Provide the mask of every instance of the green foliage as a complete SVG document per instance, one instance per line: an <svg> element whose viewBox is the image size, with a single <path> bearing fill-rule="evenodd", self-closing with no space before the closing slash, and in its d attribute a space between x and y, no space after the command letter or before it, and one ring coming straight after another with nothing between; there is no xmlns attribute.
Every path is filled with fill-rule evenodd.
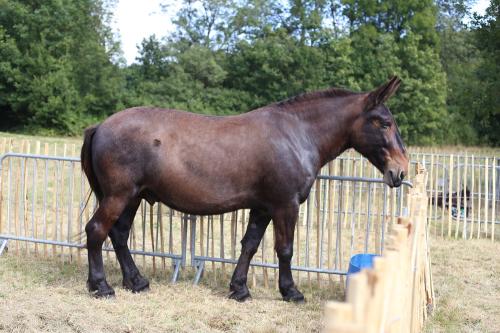
<svg viewBox="0 0 500 333"><path fill-rule="evenodd" d="M111 32L104 24L107 15L104 5L99 1L65 1L51 0L39 2L1 0L0 5L0 104L2 115L1 128L21 128L27 130L50 129L56 133L78 133L85 125L110 114L120 108L124 86L118 67L111 62L111 58L116 55L118 48L111 38Z"/></svg>
<svg viewBox="0 0 500 333"><path fill-rule="evenodd" d="M476 76L479 82L479 89L476 90L476 105L473 106L475 128L478 128L478 135L481 141L496 146L500 146L500 24L499 20L500 12L500 0L491 0L490 6L488 7L484 16L475 18L475 29L474 34L476 46L479 51L480 57L476 72Z"/></svg>
<svg viewBox="0 0 500 333"><path fill-rule="evenodd" d="M449 113L449 132L448 142L453 143L500 145L500 99L499 94L500 88L499 65L500 61L499 52L500 38L498 24L499 0L492 0L485 16L475 16L471 28L463 23L464 17L469 17L470 0L439 0L439 4L441 8L438 25L441 43L440 59L446 74L447 86L447 95L446 102Z"/></svg>

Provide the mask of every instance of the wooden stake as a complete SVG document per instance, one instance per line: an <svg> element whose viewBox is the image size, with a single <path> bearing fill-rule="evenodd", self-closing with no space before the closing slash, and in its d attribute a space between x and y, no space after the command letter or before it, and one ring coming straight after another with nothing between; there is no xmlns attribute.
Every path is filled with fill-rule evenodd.
<svg viewBox="0 0 500 333"><path fill-rule="evenodd" d="M481 200L482 188L481 184L482 184L481 172L481 168L479 168L478 171L478 182L477 180L478 186L478 190L479 196L478 194L477 213L477 236L478 240L480 238L481 224L481 208L482 204Z"/></svg>
<svg viewBox="0 0 500 333"><path fill-rule="evenodd" d="M495 236L496 206L496 185L498 176L497 175L498 170L497 169L500 165L500 164L495 165L495 159L493 159L492 170L492 198L491 229L491 240L494 241Z"/></svg>
<svg viewBox="0 0 500 333"><path fill-rule="evenodd" d="M474 230L474 217L475 209L474 211L475 206L474 203L475 183L475 172L474 155L472 155L471 158L471 208L470 213L471 217L470 224L470 234L469 238L471 239L473 238Z"/></svg>
<svg viewBox="0 0 500 333"><path fill-rule="evenodd" d="M459 238L458 237L458 233L460 228L461 210L461 184L460 165L460 159L458 155L457 158L457 172L456 176L457 180L457 193L456 191L457 197L456 195L457 201L457 207L456 205L457 214L455 226L455 239Z"/></svg>
<svg viewBox="0 0 500 333"><path fill-rule="evenodd" d="M484 231L486 238L488 235L488 218L489 214L488 212L489 204L488 206L489 196L489 179L488 175L489 171L489 160L487 157L485 160L485 175L484 179L485 187L484 211L484 222L485 220L484 227Z"/></svg>
<svg viewBox="0 0 500 333"><path fill-rule="evenodd" d="M463 224L462 237L463 239L467 239L467 218L468 210L467 212L468 207L467 203L468 199L467 194L467 183L468 163L468 157L469 156L465 155L464 163L463 182L463 212L464 210L463 219Z"/></svg>
<svg viewBox="0 0 500 333"><path fill-rule="evenodd" d="M148 203L149 209L149 218L150 230L151 244L151 248L152 252L155 252L155 248L154 229L154 206L149 204ZM156 273L156 256L152 256L153 266L153 274L155 277Z"/></svg>
<svg viewBox="0 0 500 333"><path fill-rule="evenodd" d="M452 217L452 193L453 173L453 155L450 155L449 160L449 169L448 190L448 237L451 238Z"/></svg>
<svg viewBox="0 0 500 333"><path fill-rule="evenodd" d="M316 211L315 218L316 224L315 222L316 230L316 267L320 267L320 246L321 238L320 239L321 226L321 182L320 180L316 180L315 188L316 190L315 195ZM318 285L320 282L320 275L321 274L317 273L317 279Z"/></svg>

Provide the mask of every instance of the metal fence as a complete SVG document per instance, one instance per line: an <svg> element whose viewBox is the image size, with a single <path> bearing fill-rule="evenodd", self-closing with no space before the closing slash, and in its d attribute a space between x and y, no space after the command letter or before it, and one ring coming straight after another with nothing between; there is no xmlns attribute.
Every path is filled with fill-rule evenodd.
<svg viewBox="0 0 500 333"><path fill-rule="evenodd" d="M410 155L410 164L411 174L414 174L414 170L417 163L423 164L429 173L427 188L429 200L429 220L431 224L430 233L436 236L468 239L475 238L488 238L492 240L499 239L500 235L500 187L500 158L496 156L484 156L413 152ZM348 166L346 174L354 176L373 175L379 172L369 163L364 164L360 163L363 159L360 155L354 152L350 152L339 157ZM348 167L354 161L358 161L359 167Z"/></svg>
<svg viewBox="0 0 500 333"><path fill-rule="evenodd" d="M324 168L312 188L309 198L301 207L295 235L293 267L296 280L322 281L334 274L345 275L351 255L364 252L381 253L386 233L397 217L404 214L408 184L398 189L389 189L377 177L379 173L367 160L352 152L347 152ZM0 157L0 255L9 240L9 249L18 253L58 256L62 260L81 261L85 240L84 227L98 203L93 196L87 201L90 190L78 158L8 153ZM138 210L129 241L129 246L139 265L152 267L154 271L172 271L172 281L177 279L182 267L195 267L194 281L198 282L204 270L208 268L217 276L226 276L227 266L236 263L240 249L239 240L243 237L248 221L249 211L245 210L214 216L193 216L180 213L160 204L150 205L144 201ZM418 160L429 172L427 187L429 202L428 218L431 232L436 236L498 238L500 218L500 158L436 154L411 153L410 180ZM271 224L252 263L249 279L253 285L277 283L277 259L273 247L273 229ZM110 242L106 241L104 248L109 260L112 250Z"/></svg>
<svg viewBox="0 0 500 333"><path fill-rule="evenodd" d="M429 209L428 216L431 222L431 233L437 236L460 237L464 239L483 238L498 239L500 235L500 228L496 225L500 224L500 159L496 157L482 157L462 155L420 154L419 158L429 171L429 179L427 188L429 199Z"/></svg>
<svg viewBox="0 0 500 333"><path fill-rule="evenodd" d="M90 190L77 158L8 153L0 157L0 254L8 241L11 250L20 253L57 256L64 260L81 260L85 241L84 227L98 204L92 195L88 201ZM346 274L347 263L352 254L363 252L381 253L386 232L405 205L405 193L409 182L402 188L392 190L385 186L380 179L367 177L335 176L344 174L349 167L357 168L366 162L360 160L340 160L323 169L314 186L308 199L301 207L296 232L293 268L297 279L301 279L304 273L311 282L311 274L317 273L318 281L331 274ZM245 210L214 216L193 216L180 213L160 204L150 205L144 200L138 210L129 241L129 246L139 264L152 266L154 270L167 268L173 271L171 280L176 281L181 267L192 266L196 268L195 282L198 282L204 269L208 266L224 275L227 265L236 263L240 251L239 240L243 237L248 221L249 212ZM252 263L251 280L269 285L278 266L273 247L272 223ZM110 253L111 247L108 240L103 248ZM171 259L171 265L166 264L167 259Z"/></svg>
<svg viewBox="0 0 500 333"><path fill-rule="evenodd" d="M4 249L8 240L12 242L11 249L17 253L21 252L57 256L65 260L81 260L81 251L85 246L85 235L84 228L97 204L95 197L90 195L89 186L80 166L80 161L76 158L9 153L0 157L0 250ZM139 220L131 231L129 246L133 254L142 256L144 265L147 257L151 257L156 270L157 258L162 266L166 266L165 259L172 259L173 271L172 279L176 280L181 266L186 262L186 244L187 219L181 219L180 223L174 223L171 211L164 223L161 205L156 207L156 211L143 201L137 215ZM103 248L108 253L113 250L108 239ZM154 216L158 216L154 223L146 223L147 217L152 222Z"/></svg>

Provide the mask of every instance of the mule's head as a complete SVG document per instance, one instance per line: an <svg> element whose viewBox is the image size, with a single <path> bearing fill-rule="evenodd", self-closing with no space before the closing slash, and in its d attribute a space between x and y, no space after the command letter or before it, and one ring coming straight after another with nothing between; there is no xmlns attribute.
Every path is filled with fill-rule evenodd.
<svg viewBox="0 0 500 333"><path fill-rule="evenodd" d="M367 94L363 102L363 110L356 119L354 123L351 139L351 143L354 149L355 149L364 156L382 172L384 176L384 182L391 187L400 187L404 178L408 173L408 156L393 116L390 111L384 104L397 90L401 82L399 78L393 77L390 81Z"/></svg>

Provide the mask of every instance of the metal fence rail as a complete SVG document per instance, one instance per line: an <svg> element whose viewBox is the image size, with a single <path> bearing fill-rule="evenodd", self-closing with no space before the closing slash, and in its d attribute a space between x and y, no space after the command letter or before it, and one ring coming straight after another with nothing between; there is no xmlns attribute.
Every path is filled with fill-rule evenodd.
<svg viewBox="0 0 500 333"><path fill-rule="evenodd" d="M80 260L81 249L85 248L85 225L97 205L94 195L89 197L90 191L89 186L80 166L80 160L76 158L11 153L0 156L0 254L5 248L8 240L13 241L14 251L28 253L32 251L46 255L60 256ZM143 202L138 213L129 241L130 253L142 256L144 263L146 257L152 257L155 268L157 257L164 268L166 259L172 259L173 271L172 280L176 280L181 266L186 263L186 219L175 224L172 218L163 227L161 207L157 206L156 211L150 206ZM108 239L103 248L108 252L113 251ZM147 223L147 219L151 221L156 217L155 223Z"/></svg>
<svg viewBox="0 0 500 333"><path fill-rule="evenodd" d="M355 154L349 153L343 155L322 169L306 202L301 206L295 234L293 268L296 280L320 281L333 274L345 275L350 255L363 252L382 253L385 235L398 216L405 215L408 183L398 189L390 189L377 177L379 173L368 161ZM85 239L84 227L98 203L92 195L86 206L90 189L77 158L42 155L8 153L0 157L0 255L10 239L10 249L18 253L32 253L57 256L64 260L81 260ZM137 213L129 241L129 246L139 265L152 265L154 271L167 268L172 271L172 280L176 280L182 266L195 267L195 282L199 281L204 270L208 268L220 275L226 275L226 266L237 263L240 249L239 241L243 236L248 222L249 210L243 210L215 216L192 216L177 212L161 204L150 205L144 200ZM431 232L438 236L498 238L499 198L500 163L498 158L486 157L470 157L432 154L411 154L410 176L414 174L416 160L420 161L429 171L427 188L429 199L428 218L431 224ZM258 281L266 285L277 281L277 258L274 251L272 224L254 258L250 272L250 281L255 285ZM109 255L112 246L108 240L104 246ZM171 265L166 264L166 259L171 260Z"/></svg>
<svg viewBox="0 0 500 333"><path fill-rule="evenodd" d="M310 273L316 273L319 281L320 275L346 275L348 259L355 253L369 252L380 254L383 250L385 234L389 226L397 216L401 215L405 192L411 183L404 181L404 187L397 190L391 190L386 187L381 179L362 177L334 176L321 174L318 178L308 199L302 206L296 229L294 244L294 261L292 267L300 279L299 272L308 272L307 279L311 280ZM229 220L230 225L229 238L224 231L224 217L219 217L219 233L214 232L214 217L208 217L205 232L203 222L200 222L200 231L197 239L192 239L191 253L192 265L196 267L195 283L197 283L208 262L237 264L237 249L239 239L243 236L247 221L243 218L240 228L233 224L239 219L233 215ZM250 266L263 268L262 275L264 280L268 279L267 269L276 270L278 266L272 239L264 237L261 245ZM222 244L220 248L211 243L214 233L218 244ZM231 251L225 256L223 243L231 246L224 246ZM192 227L197 228L194 220ZM242 216L248 216L244 211ZM239 228L241 232L237 238ZM394 200L390 201L389 195ZM379 196L375 193L379 190Z"/></svg>
<svg viewBox="0 0 500 333"><path fill-rule="evenodd" d="M0 157L0 240L0 251L9 239L12 243L11 249L19 253L31 253L58 256L65 260L80 260L85 241L84 227L98 203L92 195L88 203L89 186L80 166L78 158L9 153ZM380 179L364 177L332 176L333 172L338 172L337 166L332 165L319 176L307 201L302 205L295 240L296 248L293 269L298 272L307 272L309 280L311 273L326 274L344 274L349 256L355 252L381 252L384 236L390 223L402 212L405 189L389 190ZM165 259L171 259L173 267L173 280L177 279L180 267L193 266L197 268L196 283L200 278L206 261L211 262L214 270L219 269L224 273L226 264L235 264L239 254L239 241L245 232L249 213L244 210L216 216L193 216L180 213L160 204L150 205L143 200L136 216L129 241L131 251L143 265L152 264L155 271L160 261L160 268L166 268ZM252 266L253 280L257 276L269 285L269 270L274 272L278 266L273 247L272 233L267 231ZM112 250L108 240L104 247L108 252ZM340 161L339 165L342 170L344 162ZM260 273L255 268L263 269Z"/></svg>

